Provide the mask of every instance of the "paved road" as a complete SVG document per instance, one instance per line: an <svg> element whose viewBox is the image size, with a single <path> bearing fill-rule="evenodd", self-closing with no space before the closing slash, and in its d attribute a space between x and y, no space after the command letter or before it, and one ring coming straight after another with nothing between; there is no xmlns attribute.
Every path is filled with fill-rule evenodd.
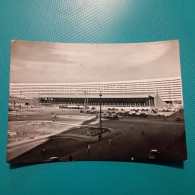
<svg viewBox="0 0 195 195"><path fill-rule="evenodd" d="M160 152L160 156L159 160L181 160L186 159L186 149L185 138L184 123L180 123L167 121L151 121L145 124L145 121L141 119L132 120L123 120L103 120L103 127L109 127L117 129L121 133L116 136L110 136L110 138L103 135L103 138L101 142L98 142L97 139L90 139L90 136L88 139L84 136L78 139L63 132L56 136L51 137L49 140L18 157L12 160L11 162L19 163L26 162L44 162L49 158L53 156L57 156L62 161L67 161L70 155L71 155L74 160L105 160L124 161L128 161L133 157L137 160L144 160L148 158L148 154L151 149L158 149ZM94 121L86 122L85 121L85 125L91 125L98 126L99 124ZM89 143L90 141L91 147L90 151L86 154L86 143ZM111 146L107 143L109 139L112 139ZM43 155L43 148L46 151Z"/></svg>

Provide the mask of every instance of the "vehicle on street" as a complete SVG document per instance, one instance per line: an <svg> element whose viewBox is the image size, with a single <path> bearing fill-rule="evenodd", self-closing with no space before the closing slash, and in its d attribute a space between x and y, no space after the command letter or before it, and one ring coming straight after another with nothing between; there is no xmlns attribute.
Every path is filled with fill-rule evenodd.
<svg viewBox="0 0 195 195"><path fill-rule="evenodd" d="M149 116L145 113L141 113L140 112L139 117L147 118Z"/></svg>
<svg viewBox="0 0 195 195"><path fill-rule="evenodd" d="M59 162L59 157L50 157L49 159L45 160L45 162Z"/></svg>
<svg viewBox="0 0 195 195"><path fill-rule="evenodd" d="M160 152L156 149L152 149L151 151L150 149L149 155L149 159L150 159L154 160L158 158Z"/></svg>
<svg viewBox="0 0 195 195"><path fill-rule="evenodd" d="M178 117L174 120L179 121L180 121L182 120Z"/></svg>

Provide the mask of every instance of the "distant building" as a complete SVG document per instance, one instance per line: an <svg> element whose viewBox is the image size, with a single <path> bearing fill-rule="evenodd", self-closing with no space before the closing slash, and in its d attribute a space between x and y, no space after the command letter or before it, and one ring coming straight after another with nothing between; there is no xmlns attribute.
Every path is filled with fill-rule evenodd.
<svg viewBox="0 0 195 195"><path fill-rule="evenodd" d="M75 83L10 83L10 97L27 98L39 98L42 103L54 103L77 104L84 104L85 98L85 93L86 93L89 105L99 105L99 94L101 90L102 96L102 103L105 105L114 105L137 106L162 106L163 103L174 103L183 104L181 77L171 77L169 78L137 80L123 81L101 82Z"/></svg>

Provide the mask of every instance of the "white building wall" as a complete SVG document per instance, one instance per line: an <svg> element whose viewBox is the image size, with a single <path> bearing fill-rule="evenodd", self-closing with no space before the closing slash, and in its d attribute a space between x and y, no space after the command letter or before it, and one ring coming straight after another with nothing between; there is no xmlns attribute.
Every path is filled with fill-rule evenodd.
<svg viewBox="0 0 195 195"><path fill-rule="evenodd" d="M68 94L73 94L71 95L75 96L86 93L93 95L99 94L100 90L104 94L133 94L154 93L158 93L163 101L183 101L182 91L181 78L179 77L172 77L170 78L151 79L139 80L124 81L102 82L80 83L10 83L10 96L22 97L26 97L30 98L35 97L63 97Z"/></svg>

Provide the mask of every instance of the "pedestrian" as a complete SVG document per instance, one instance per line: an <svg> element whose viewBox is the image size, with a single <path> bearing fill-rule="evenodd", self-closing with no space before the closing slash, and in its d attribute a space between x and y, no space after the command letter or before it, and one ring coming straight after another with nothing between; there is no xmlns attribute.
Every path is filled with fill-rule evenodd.
<svg viewBox="0 0 195 195"><path fill-rule="evenodd" d="M55 118L53 117L52 121L53 120L54 123Z"/></svg>
<svg viewBox="0 0 195 195"><path fill-rule="evenodd" d="M113 140L109 139L109 149L111 145L111 141Z"/></svg>
<svg viewBox="0 0 195 195"><path fill-rule="evenodd" d="M45 155L46 149L44 147L42 150L42 154Z"/></svg>
<svg viewBox="0 0 195 195"><path fill-rule="evenodd" d="M87 155L91 148L91 145L90 144L86 144L86 152L85 157L86 159Z"/></svg>
<svg viewBox="0 0 195 195"><path fill-rule="evenodd" d="M88 151L88 144L86 144L86 155Z"/></svg>
<svg viewBox="0 0 195 195"><path fill-rule="evenodd" d="M101 134L99 134L98 137L99 141L101 141Z"/></svg>
<svg viewBox="0 0 195 195"><path fill-rule="evenodd" d="M68 160L68 161L72 161L72 157L70 153Z"/></svg>
<svg viewBox="0 0 195 195"><path fill-rule="evenodd" d="M87 146L89 152L91 148L91 145L89 144Z"/></svg>

